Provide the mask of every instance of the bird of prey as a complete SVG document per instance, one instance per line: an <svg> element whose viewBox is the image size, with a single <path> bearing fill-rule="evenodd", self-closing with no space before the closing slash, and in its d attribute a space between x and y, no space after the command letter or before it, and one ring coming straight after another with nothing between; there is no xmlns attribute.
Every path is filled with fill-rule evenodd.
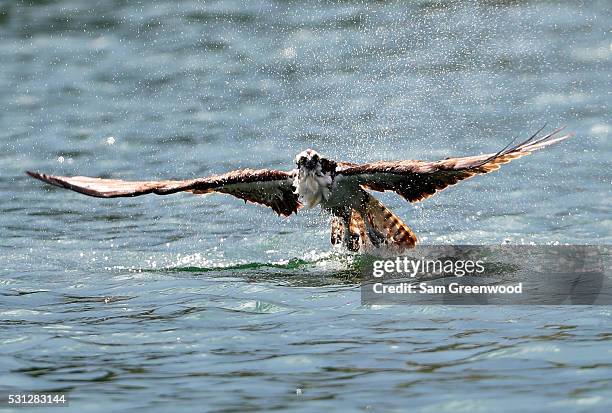
<svg viewBox="0 0 612 413"><path fill-rule="evenodd" d="M249 202L268 206L281 216L289 216L302 208L312 208L318 205L332 215L331 230L331 242L335 245L342 245L351 251L365 252L373 248L383 248L396 254L416 246L417 238L412 230L368 191L393 191L411 203L421 201L448 187L473 176L497 170L501 165L545 147L569 138L570 134L560 136L561 128L538 138L541 129L523 143L509 145L496 153L464 157L448 158L436 161L407 160L399 161L383 161L361 164L333 161L322 156L312 149L307 149L296 156L294 169L287 171L264 169L240 169L219 175L187 180L141 181L129 181L78 176L70 177L48 175L36 172L26 172L30 176L48 183L87 195L100 198L131 197L149 194L166 195L182 192L197 194L221 193L229 194Z"/></svg>

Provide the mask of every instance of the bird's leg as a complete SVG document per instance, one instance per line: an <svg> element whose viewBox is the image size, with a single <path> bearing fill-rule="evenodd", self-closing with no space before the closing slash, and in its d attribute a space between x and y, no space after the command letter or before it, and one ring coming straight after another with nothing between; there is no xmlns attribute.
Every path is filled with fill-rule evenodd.
<svg viewBox="0 0 612 413"><path fill-rule="evenodd" d="M350 214L348 219L344 219L344 229L345 227L344 235L344 244L347 249L354 252L358 251L360 247L360 237L359 233L353 232L350 224L351 222Z"/></svg>
<svg viewBox="0 0 612 413"><path fill-rule="evenodd" d="M330 240L332 245L338 245L344 242L344 237L345 229L343 221L339 216L333 216L331 222L331 227Z"/></svg>
<svg viewBox="0 0 612 413"><path fill-rule="evenodd" d="M344 247L353 252L358 251L360 246L360 237L359 233L354 231L355 230L351 227L352 209L350 208L343 208L334 212L334 215L338 217L342 220L343 225L343 243Z"/></svg>

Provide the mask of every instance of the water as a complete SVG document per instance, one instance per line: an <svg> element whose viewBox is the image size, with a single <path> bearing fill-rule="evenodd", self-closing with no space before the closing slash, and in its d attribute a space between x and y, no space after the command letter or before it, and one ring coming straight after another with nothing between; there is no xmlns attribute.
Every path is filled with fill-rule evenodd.
<svg viewBox="0 0 612 413"><path fill-rule="evenodd" d="M387 193L379 197L410 224L424 244L611 244L610 137L611 12L608 2L567 3L517 1L381 3L377 2L149 2L67 0L63 1L0 1L0 223L0 388L6 391L65 391L71 396L70 412L185 410L413 411L611 411L610 307L528 307L360 306L358 258L330 250L328 218L316 211L301 212L298 216L280 220L272 211L221 195L99 200L45 186L24 176L25 169L130 179L190 178L245 167L289 168L294 155L309 146L333 158L358 162L385 159L432 159L498 150L515 136L526 136L544 124L567 124L577 138L504 167L499 173L473 179L415 206Z"/></svg>

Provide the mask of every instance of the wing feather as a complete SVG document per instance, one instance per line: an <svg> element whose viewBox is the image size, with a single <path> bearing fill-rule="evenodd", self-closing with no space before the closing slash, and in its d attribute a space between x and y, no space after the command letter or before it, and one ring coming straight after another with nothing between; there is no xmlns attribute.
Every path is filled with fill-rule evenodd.
<svg viewBox="0 0 612 413"><path fill-rule="evenodd" d="M351 164L344 165L338 169L338 175L349 179L354 178L364 188L376 191L394 191L410 202L417 202L423 200L448 187L476 175L488 173L499 169L501 165L545 147L559 142L569 138L574 135L568 134L559 137L563 127L537 139L538 132L525 141L516 145L509 145L497 153L446 159L432 162L415 160L397 161L385 161L355 165Z"/></svg>
<svg viewBox="0 0 612 413"><path fill-rule="evenodd" d="M301 206L293 189L293 172L265 169L256 170L250 169L243 169L209 177L185 180L143 181L129 181L78 176L70 177L49 175L36 172L27 171L27 175L53 185L72 190L90 196L103 198L126 197L132 197L148 194L167 195L179 192L190 192L196 194L205 194L215 192L229 194L244 200L270 207L280 215L288 216L296 212Z"/></svg>

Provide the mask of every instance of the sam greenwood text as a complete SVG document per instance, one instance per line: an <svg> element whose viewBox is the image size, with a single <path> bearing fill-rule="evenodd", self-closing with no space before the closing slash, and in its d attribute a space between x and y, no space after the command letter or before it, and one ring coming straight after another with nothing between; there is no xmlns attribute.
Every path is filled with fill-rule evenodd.
<svg viewBox="0 0 612 413"><path fill-rule="evenodd" d="M375 294L466 294L523 294L522 282L514 285L462 285L458 283L451 283L448 285L429 285L425 283L413 284L402 282L404 283L390 284L377 283L373 284L372 289Z"/></svg>

